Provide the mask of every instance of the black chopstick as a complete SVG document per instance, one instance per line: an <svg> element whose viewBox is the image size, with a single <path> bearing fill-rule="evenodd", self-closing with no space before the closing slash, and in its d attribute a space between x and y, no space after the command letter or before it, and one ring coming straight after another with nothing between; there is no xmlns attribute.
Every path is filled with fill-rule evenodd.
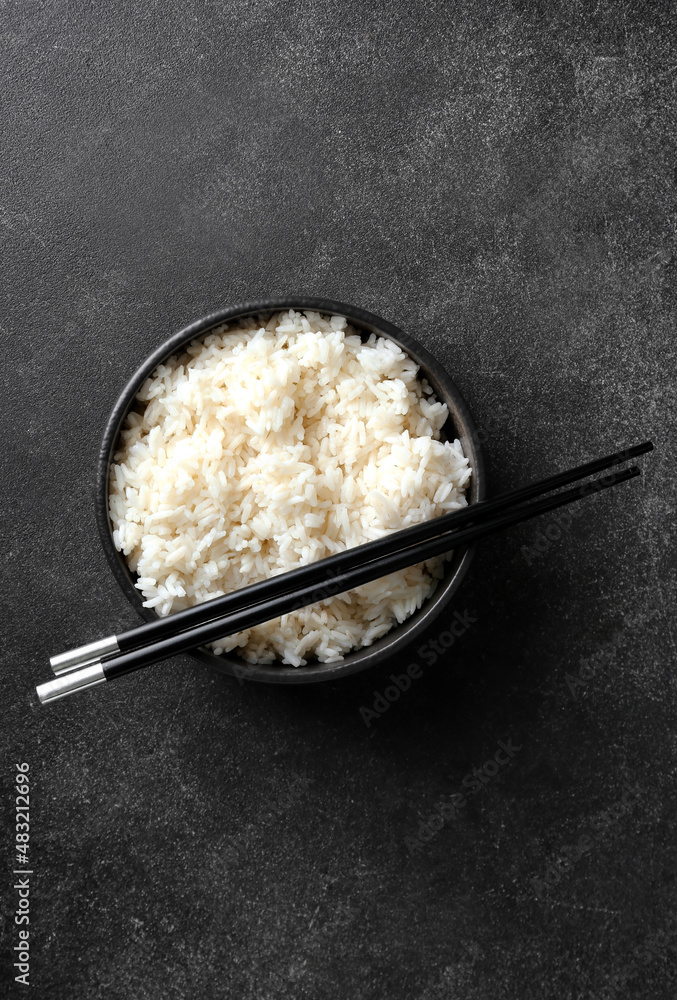
<svg viewBox="0 0 677 1000"><path fill-rule="evenodd" d="M409 527L294 570L293 585L295 590L328 584L327 577L338 577L370 561L456 531L467 524L480 525L496 514L515 505L594 474L651 451L654 445L647 441L503 494L491 500L483 501ZM126 653L213 621L285 595L292 581L291 573L284 573L115 635L54 657L50 661L55 673L60 674L81 665L118 653ZM447 543L446 550L462 543L456 541L453 546Z"/></svg>
<svg viewBox="0 0 677 1000"><path fill-rule="evenodd" d="M72 671L37 688L40 700L44 703L104 681L109 680L167 658L273 619L329 596L334 596L416 563L426 561L453 547L470 544L492 533L639 476L640 470L636 466L610 474L571 490L502 511L489 520L459 531L430 539L418 545L400 548L330 578L331 594L319 590L317 584L301 587L295 586L299 571L295 570L287 574L287 592L281 595L246 608L222 619L213 620L139 648Z"/></svg>

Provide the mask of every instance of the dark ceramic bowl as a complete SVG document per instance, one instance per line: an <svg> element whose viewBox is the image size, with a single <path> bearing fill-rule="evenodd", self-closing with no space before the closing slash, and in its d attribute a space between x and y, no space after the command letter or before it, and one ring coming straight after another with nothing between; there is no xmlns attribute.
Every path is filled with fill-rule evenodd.
<svg viewBox="0 0 677 1000"><path fill-rule="evenodd" d="M438 398L447 404L450 416L442 432L449 438L459 438L473 471L470 483L469 503L474 503L484 498L484 474L482 456L473 420L457 387L438 362L416 341L393 325L363 310L334 301L302 296L265 300L229 307L197 321L174 335L156 349L132 376L114 406L103 437L98 466L97 499L97 520L105 552L117 581L141 617L149 621L156 617L155 612L142 606L142 596L134 586L134 578L121 554L115 549L108 511L108 488L110 464L116 450L120 430L141 386L156 367L189 342L204 336L215 327L251 315L266 314L290 308L344 316L354 328L367 337L371 332L390 338L415 360ZM463 579L472 557L472 548L462 548L454 553L432 597L413 615L370 646L349 653L341 660L329 663L310 662L305 668L271 664L251 665L236 656L218 656L202 649L190 653L195 659L228 675L269 683L310 683L332 679L366 669L386 655L391 656L421 633L447 605Z"/></svg>

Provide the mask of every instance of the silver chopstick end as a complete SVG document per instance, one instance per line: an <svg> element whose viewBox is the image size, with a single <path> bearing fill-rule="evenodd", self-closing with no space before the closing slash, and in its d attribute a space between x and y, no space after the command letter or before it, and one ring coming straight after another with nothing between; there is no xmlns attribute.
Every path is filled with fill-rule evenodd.
<svg viewBox="0 0 677 1000"><path fill-rule="evenodd" d="M54 656L50 658L50 664L55 675L59 676L74 669L97 661L106 656L120 652L117 637L114 635Z"/></svg>
<svg viewBox="0 0 677 1000"><path fill-rule="evenodd" d="M94 686L107 680L101 662L98 661L69 671L47 682L36 687L36 691L41 704L46 704L68 696L74 693Z"/></svg>

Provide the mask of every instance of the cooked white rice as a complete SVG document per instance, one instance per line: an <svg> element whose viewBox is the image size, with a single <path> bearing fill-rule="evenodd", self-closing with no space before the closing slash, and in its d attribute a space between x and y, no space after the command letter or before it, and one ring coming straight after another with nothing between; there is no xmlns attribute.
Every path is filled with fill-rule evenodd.
<svg viewBox="0 0 677 1000"><path fill-rule="evenodd" d="M392 341L372 335L365 343L342 317L290 311L276 314L263 325L254 318L219 328L158 367L141 389L136 409L128 415L111 471L110 506L115 545L125 556L148 607L165 615L460 507L471 472L459 442L438 440L448 412L419 374L416 364ZM442 558L429 561L214 643L215 653L237 650L249 662L303 665L310 659L332 662L356 647L368 646L414 612L431 595L442 573Z"/></svg>

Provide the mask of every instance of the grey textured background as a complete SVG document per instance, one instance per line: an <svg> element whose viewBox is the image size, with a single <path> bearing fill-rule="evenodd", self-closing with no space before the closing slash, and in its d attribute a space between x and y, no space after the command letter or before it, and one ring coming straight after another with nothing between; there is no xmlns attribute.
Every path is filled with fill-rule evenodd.
<svg viewBox="0 0 677 1000"><path fill-rule="evenodd" d="M10 889L13 763L27 760L32 773L32 990L48 998L339 998L445 1000L675 996L675 644L674 640L675 220L675 17L668 3L357 3L277 2L8 3L0 13L3 58L3 432L3 764L2 976L11 996L14 894ZM462 638L368 729L359 713L419 651L342 683L298 691L237 684L183 658L49 708L38 708L32 688L48 676L48 654L132 624L134 617L105 564L95 529L92 498L95 457L106 416L124 381L152 348L187 322L233 301L288 292L326 295L370 309L415 335L448 366L484 430L492 493L650 435L658 445L642 481L594 499L559 539L552 519L533 522L482 545L454 607L478 619ZM508 737L521 748L514 758L413 854L405 842ZM523 547L543 548L529 562Z"/></svg>

